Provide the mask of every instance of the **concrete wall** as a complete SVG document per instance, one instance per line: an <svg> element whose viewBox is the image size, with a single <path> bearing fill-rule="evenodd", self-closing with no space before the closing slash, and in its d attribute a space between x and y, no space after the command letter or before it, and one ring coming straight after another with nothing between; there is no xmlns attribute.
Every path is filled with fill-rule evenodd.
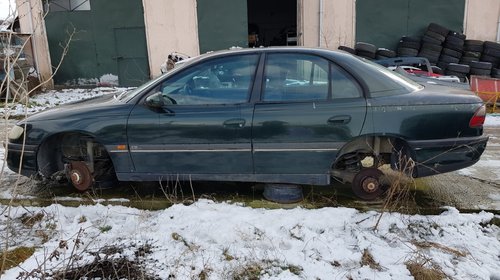
<svg viewBox="0 0 500 280"><path fill-rule="evenodd" d="M299 41L303 46L312 47L321 47L331 49L336 49L340 45L353 46L355 38L355 1L351 0L299 0L299 6L298 12L299 18L299 23L298 28L301 35Z"/></svg>
<svg viewBox="0 0 500 280"><path fill-rule="evenodd" d="M172 0L168 1L162 0L143 0L146 34L149 56L150 73L153 78L160 74L160 66L171 52L178 52L193 56L199 54L198 30L197 23L196 0Z"/></svg>
<svg viewBox="0 0 500 280"><path fill-rule="evenodd" d="M481 40L496 41L498 32L498 23L500 20L500 0L467 0L465 14L464 31L467 36L467 38Z"/></svg>
<svg viewBox="0 0 500 280"><path fill-rule="evenodd" d="M22 33L32 34L32 43L35 66L40 76L40 82L43 83L42 87L50 89L54 87L52 76L52 70L47 37L45 26L44 18L43 16L42 1L36 0L16 0L17 8L17 12L19 16L20 25Z"/></svg>

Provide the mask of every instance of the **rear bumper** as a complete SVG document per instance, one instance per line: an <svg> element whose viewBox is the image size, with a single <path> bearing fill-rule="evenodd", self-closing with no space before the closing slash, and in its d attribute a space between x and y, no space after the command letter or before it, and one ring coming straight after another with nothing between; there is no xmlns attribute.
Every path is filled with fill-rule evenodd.
<svg viewBox="0 0 500 280"><path fill-rule="evenodd" d="M38 170L36 156L38 148L38 145L34 145L9 143L7 149L7 164L8 168L15 172L25 176L31 176L36 174Z"/></svg>
<svg viewBox="0 0 500 280"><path fill-rule="evenodd" d="M408 143L413 152L413 155L416 159L416 171L414 174L415 177L422 177L444 173L453 171L468 167L476 163L484 151L489 137L484 136L478 137L456 138L451 139L410 141Z"/></svg>

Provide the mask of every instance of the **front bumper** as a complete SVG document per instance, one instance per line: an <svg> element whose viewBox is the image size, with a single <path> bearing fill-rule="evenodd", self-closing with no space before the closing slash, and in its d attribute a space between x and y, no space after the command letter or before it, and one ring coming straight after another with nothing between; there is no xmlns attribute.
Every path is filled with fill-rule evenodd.
<svg viewBox="0 0 500 280"><path fill-rule="evenodd" d="M426 140L412 141L408 142L411 149L416 160L416 171L414 174L415 177L422 177L444 173L453 171L468 167L476 163L484 151L489 137L485 136L476 137L458 138L438 140Z"/></svg>
<svg viewBox="0 0 500 280"><path fill-rule="evenodd" d="M36 154L37 156L38 145L34 145L9 143L7 147L7 164L8 168L15 172L28 177L36 174L38 170L37 165Z"/></svg>

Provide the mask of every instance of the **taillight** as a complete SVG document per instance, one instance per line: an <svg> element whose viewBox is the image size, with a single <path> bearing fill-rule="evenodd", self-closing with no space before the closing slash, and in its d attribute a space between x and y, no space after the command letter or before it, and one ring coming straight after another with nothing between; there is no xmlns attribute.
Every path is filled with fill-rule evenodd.
<svg viewBox="0 0 500 280"><path fill-rule="evenodd" d="M486 115L486 109L485 105L482 105L481 107L477 109L475 113L471 119L469 123L469 127L474 128L482 127L485 121Z"/></svg>

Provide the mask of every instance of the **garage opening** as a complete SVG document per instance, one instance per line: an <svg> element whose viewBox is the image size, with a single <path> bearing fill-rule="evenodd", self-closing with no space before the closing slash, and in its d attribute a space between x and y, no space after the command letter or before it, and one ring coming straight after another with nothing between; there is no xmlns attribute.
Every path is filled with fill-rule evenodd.
<svg viewBox="0 0 500 280"><path fill-rule="evenodd" d="M293 46L297 45L297 0L247 0L248 22L248 47L271 46Z"/></svg>

